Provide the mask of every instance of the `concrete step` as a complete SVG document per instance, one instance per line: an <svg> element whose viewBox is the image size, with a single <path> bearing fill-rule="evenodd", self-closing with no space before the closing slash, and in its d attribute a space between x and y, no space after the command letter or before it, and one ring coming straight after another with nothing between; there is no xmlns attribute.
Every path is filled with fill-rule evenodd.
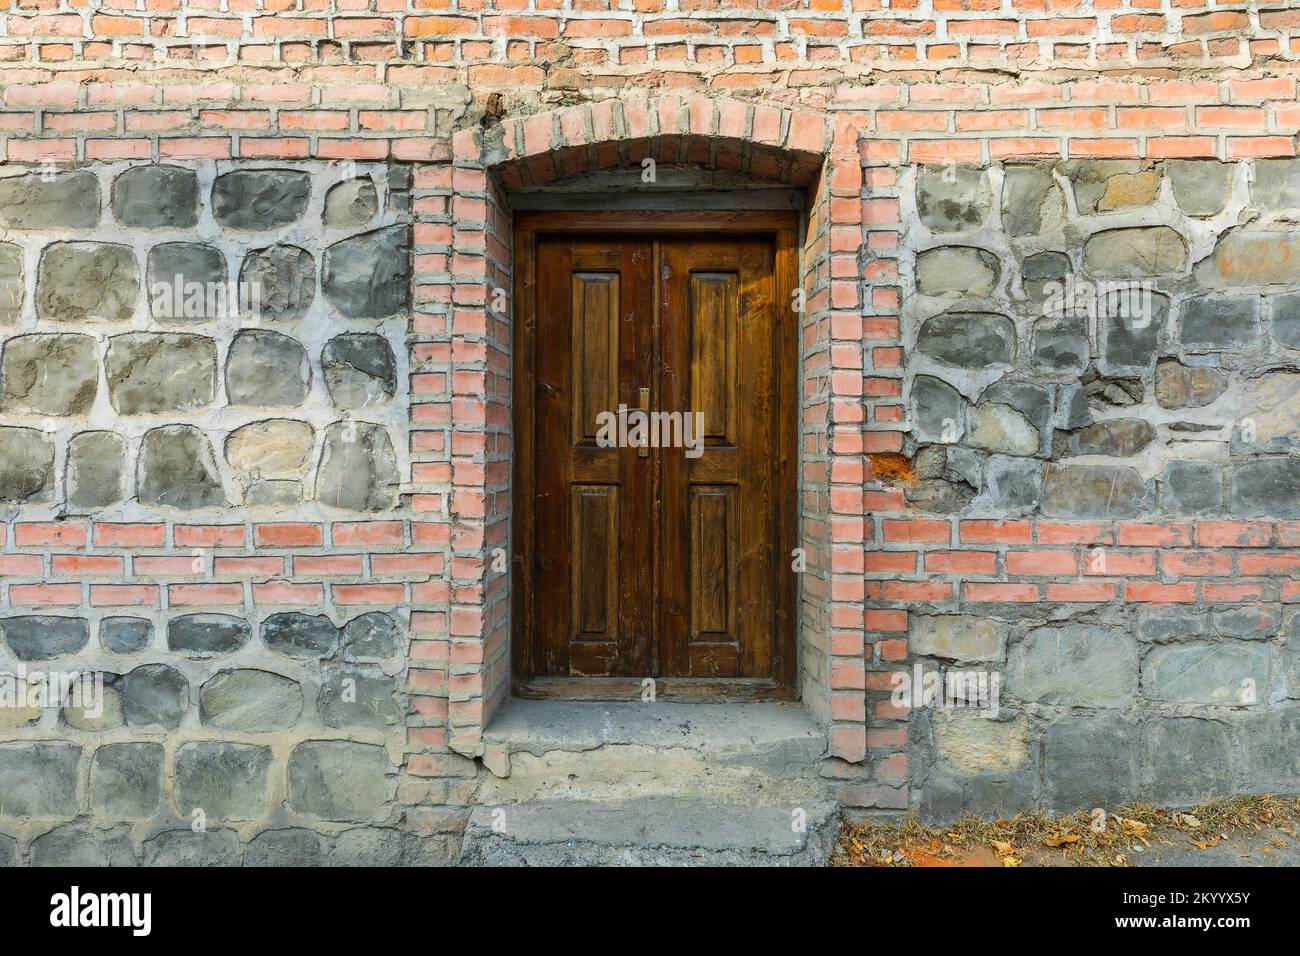
<svg viewBox="0 0 1300 956"><path fill-rule="evenodd" d="M484 776L477 797L479 803L500 804L555 799L603 802L654 797L699 797L725 802L806 802L824 799L825 785L817 770L827 749L827 735L797 703L716 704L588 702L513 699L505 703L484 732L485 764L492 773Z"/></svg>
<svg viewBox="0 0 1300 956"><path fill-rule="evenodd" d="M539 800L501 806L481 806L474 808L462 843L461 866L819 866L827 863L838 831L839 816L833 803L820 802L802 806L772 803L731 803L688 798L647 798L621 801Z"/></svg>

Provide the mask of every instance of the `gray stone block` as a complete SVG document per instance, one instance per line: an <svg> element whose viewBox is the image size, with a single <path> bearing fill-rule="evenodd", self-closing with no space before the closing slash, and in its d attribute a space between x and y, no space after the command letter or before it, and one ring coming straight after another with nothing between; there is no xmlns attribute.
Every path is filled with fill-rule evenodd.
<svg viewBox="0 0 1300 956"><path fill-rule="evenodd" d="M29 428L0 426L0 502L46 501L52 497L54 481L54 445L44 432Z"/></svg>
<svg viewBox="0 0 1300 956"><path fill-rule="evenodd" d="M81 432L69 440L67 464L65 475L67 504L71 510L90 511L110 506L121 501L125 494L125 471L126 443L119 435L107 431Z"/></svg>
<svg viewBox="0 0 1300 956"><path fill-rule="evenodd" d="M58 416L82 415L89 411L98 391L98 354L94 337L76 334L33 334L16 336L5 342L0 367L0 409L13 413Z"/></svg>
<svg viewBox="0 0 1300 956"><path fill-rule="evenodd" d="M1214 463L1188 460L1175 460L1167 463L1160 481L1160 507L1172 515L1209 515L1222 514L1224 507L1224 480L1222 467Z"/></svg>
<svg viewBox="0 0 1300 956"><path fill-rule="evenodd" d="M401 479L395 452L388 431L381 425L357 422L334 423L326 429L317 475L316 496L321 503L329 507L361 512L383 511L397 503L397 492Z"/></svg>
<svg viewBox="0 0 1300 956"><path fill-rule="evenodd" d="M218 656L232 653L243 647L252 633L248 622L243 618L221 613L195 613L176 617L169 621L167 627L167 644L169 649L194 657Z"/></svg>
<svg viewBox="0 0 1300 956"><path fill-rule="evenodd" d="M0 744L0 816L11 818L44 818L73 816L80 810L77 789L81 751L81 746L70 743L33 742Z"/></svg>
<svg viewBox="0 0 1300 956"><path fill-rule="evenodd" d="M1064 200L1059 187L1054 181L1049 164L1015 165L1005 166L1002 197L1002 226L1013 237L1039 234L1050 224L1062 220L1064 213Z"/></svg>
<svg viewBox="0 0 1300 956"><path fill-rule="evenodd" d="M271 772L273 759L271 747L217 741L197 741L183 744L177 751L175 759L175 798L178 812L187 819L195 809L201 809L209 820L251 820L260 818L268 808L272 789Z"/></svg>
<svg viewBox="0 0 1300 956"><path fill-rule="evenodd" d="M177 333L128 333L110 338L105 362L110 399L115 410L121 414L132 415L195 411L211 404L215 398L217 348L214 340L205 336Z"/></svg>
<svg viewBox="0 0 1300 956"><path fill-rule="evenodd" d="M52 174L36 173L0 178L0 227L19 230L50 230L91 228L98 224L100 216L101 194L98 179L90 169L83 169Z"/></svg>
<svg viewBox="0 0 1300 956"><path fill-rule="evenodd" d="M1153 226L1107 230L1093 234L1084 243L1083 262L1085 271L1094 278L1119 279L1136 279L1179 274L1187 268L1188 252L1185 240L1174 230L1166 226Z"/></svg>
<svg viewBox="0 0 1300 956"><path fill-rule="evenodd" d="M159 165L141 165L129 169L118 175L111 186L110 203L114 216L124 227L146 229L189 229L198 223L199 201L197 174L192 170L177 166Z"/></svg>
<svg viewBox="0 0 1300 956"><path fill-rule="evenodd" d="M361 177L334 184L326 194L323 213L323 223L328 228L355 228L370 223L378 213L378 196L373 181L368 177Z"/></svg>
<svg viewBox="0 0 1300 956"><path fill-rule="evenodd" d="M1234 737L1223 724L1197 718L1182 718L1151 718L1142 729L1142 738L1146 787L1152 801L1160 806L1183 807L1233 795Z"/></svg>
<svg viewBox="0 0 1300 956"><path fill-rule="evenodd" d="M299 658L316 658L332 656L339 641L339 628L324 615L314 616L299 612L281 612L269 616L262 624L261 635L264 644L270 649L287 656Z"/></svg>
<svg viewBox="0 0 1300 956"><path fill-rule="evenodd" d="M1008 657L1007 690L1012 697L1048 704L1110 708L1127 707L1137 699L1138 659L1134 642L1120 631L1089 625L1065 625L1035 629L1010 648Z"/></svg>
<svg viewBox="0 0 1300 956"><path fill-rule="evenodd" d="M294 407L302 404L306 399L311 378L311 367L305 348L296 340L286 335L266 330L246 330L236 335L229 350L225 374L228 397L232 404L268 407Z"/></svg>
<svg viewBox="0 0 1300 956"><path fill-rule="evenodd" d="M1042 374L1074 377L1082 373L1090 365L1091 347L1088 336L1086 319L1072 315L1057 315L1038 320L1034 325L1032 336L1032 361L1034 369Z"/></svg>
<svg viewBox="0 0 1300 956"><path fill-rule="evenodd" d="M398 723L402 715L397 699L398 687L396 678L387 675L376 665L324 665L322 669L317 708L323 725L336 728L363 728L384 729Z"/></svg>
<svg viewBox="0 0 1300 956"><path fill-rule="evenodd" d="M147 866L168 867L191 867L238 866L241 858L241 847L237 833L230 829L220 828L201 831L181 829L163 831L144 841L143 850L143 864Z"/></svg>
<svg viewBox="0 0 1300 956"><path fill-rule="evenodd" d="M147 664L136 668L122 677L119 683L126 720L133 727L142 729L156 727L166 730L174 730L179 727L189 707L190 695L188 682L180 672L164 664Z"/></svg>
<svg viewBox="0 0 1300 956"><path fill-rule="evenodd" d="M334 337L324 347L321 358L322 371L332 401L340 408L362 408L386 403L394 397L397 389L396 361L391 346L383 336L367 333L350 333Z"/></svg>
<svg viewBox="0 0 1300 956"><path fill-rule="evenodd" d="M1199 294L1185 301L1181 308L1180 339L1185 347L1201 349L1234 349L1252 346L1259 341L1260 333L1257 297L1236 296L1232 297L1209 297Z"/></svg>
<svg viewBox="0 0 1300 956"><path fill-rule="evenodd" d="M250 840L245 849L243 861L244 866L259 867L301 867L322 865L325 857L325 842L319 834L304 828L276 828L262 831Z"/></svg>
<svg viewBox="0 0 1300 956"><path fill-rule="evenodd" d="M24 661L46 660L60 656L77 653L89 642L89 627L84 618L47 615L24 615L0 619L0 635L14 657Z"/></svg>
<svg viewBox="0 0 1300 956"><path fill-rule="evenodd" d="M126 742L101 745L95 752L91 766L91 809L97 815L111 819L144 819L153 816L161 806L164 751L162 744L153 742Z"/></svg>
<svg viewBox="0 0 1300 956"><path fill-rule="evenodd" d="M1046 730L1043 740L1043 770L1045 809L1055 814L1065 814L1099 807L1111 811L1132 802L1137 792L1136 768L1138 753L1137 729L1129 721L1118 716L1069 714L1053 722Z"/></svg>
<svg viewBox="0 0 1300 956"><path fill-rule="evenodd" d="M255 477L276 478L300 476L307 470L314 444L315 433L312 427L304 421L288 419L270 419L247 424L230 433L225 442L224 451L226 461L237 470L249 473Z"/></svg>
<svg viewBox="0 0 1300 956"><path fill-rule="evenodd" d="M331 821L367 821L381 814L388 799L387 775L389 760L384 748L375 745L344 741L315 740L298 744L290 755L288 765L289 803L296 812Z"/></svg>
<svg viewBox="0 0 1300 956"><path fill-rule="evenodd" d="M129 617L106 617L99 624L99 640L104 649L110 653L121 655L135 655L150 645L153 639L153 623L146 619Z"/></svg>
<svg viewBox="0 0 1300 956"><path fill-rule="evenodd" d="M1158 646L1147 655L1142 664L1142 693L1150 699L1175 703L1244 706L1262 703L1268 691L1270 676L1270 651L1263 644L1234 641L1219 641L1211 643L1174 644Z"/></svg>
<svg viewBox="0 0 1300 956"><path fill-rule="evenodd" d="M137 862L126 827L94 828L80 824L67 824L50 830L34 839L30 847L30 860L33 867L75 867L80 868L133 867Z"/></svg>
<svg viewBox="0 0 1300 956"><path fill-rule="evenodd" d="M1272 329L1274 341L1287 349L1300 350L1300 292L1272 297Z"/></svg>
<svg viewBox="0 0 1300 956"><path fill-rule="evenodd" d="M1110 366L1145 370L1149 367L1159 345L1161 333L1166 325L1170 309L1168 297L1152 292L1149 303L1149 314L1129 315L1124 308L1114 307L1108 300L1103 306L1099 322L1103 331L1102 355Z"/></svg>
<svg viewBox="0 0 1300 956"><path fill-rule="evenodd" d="M303 695L301 687L296 681L271 672L249 669L222 670L202 685L200 692L200 719L204 724L226 730L254 733L283 731L295 725L301 717L303 710Z"/></svg>
<svg viewBox="0 0 1300 956"><path fill-rule="evenodd" d="M1300 459L1282 458L1262 458L1238 463L1233 467L1230 495L1230 511L1235 517L1263 517L1300 518Z"/></svg>
<svg viewBox="0 0 1300 956"><path fill-rule="evenodd" d="M1207 406L1218 400L1227 389L1227 380L1223 373L1214 368L1183 365L1174 359L1161 359L1156 366L1154 393L1158 404L1163 408L1172 409Z"/></svg>
<svg viewBox="0 0 1300 956"><path fill-rule="evenodd" d="M917 253L915 274L917 290L921 295L967 298L980 298L990 296L997 287L1000 271L997 258L986 250L969 247L946 246Z"/></svg>
<svg viewBox="0 0 1300 956"><path fill-rule="evenodd" d="M137 497L142 504L189 510L221 506L227 502L213 452L207 437L194 426L176 425L152 429L143 437L138 468Z"/></svg>
<svg viewBox="0 0 1300 956"><path fill-rule="evenodd" d="M171 242L154 246L147 256L146 273L151 314L158 321L200 321L226 318L238 315L238 301L233 301L225 257L219 249L204 244L188 242Z"/></svg>
<svg viewBox="0 0 1300 956"><path fill-rule="evenodd" d="M133 317L140 291L139 264L130 246L91 242L57 242L46 247L40 259L35 295L37 314L42 320L57 322L125 322Z"/></svg>
<svg viewBox="0 0 1300 956"><path fill-rule="evenodd" d="M330 245L323 255L322 290L328 302L344 317L358 319L383 319L404 314L410 306L410 269L409 228L404 225L397 225L351 237Z"/></svg>
<svg viewBox="0 0 1300 956"><path fill-rule="evenodd" d="M0 326L14 325L21 319L26 298L23 252L21 247L12 243L0 242Z"/></svg>
<svg viewBox="0 0 1300 956"><path fill-rule="evenodd" d="M1071 518L1134 517L1145 509L1146 502L1146 485L1136 470L1125 466L1075 464L1071 465L1047 464L1044 469L1042 511L1046 515Z"/></svg>
<svg viewBox="0 0 1300 956"><path fill-rule="evenodd" d="M987 219L991 204L991 193L986 170L977 167L961 166L931 166L918 167L916 184L916 203L919 220L932 232L955 232L977 228Z"/></svg>
<svg viewBox="0 0 1300 956"><path fill-rule="evenodd" d="M292 245L276 245L250 252L243 261L239 275L241 312L261 320L278 321L298 321L305 317L315 297L316 279L314 258L306 250Z"/></svg>
<svg viewBox="0 0 1300 956"><path fill-rule="evenodd" d="M911 392L911 411L912 433L917 442L938 442L949 443L960 440L965 430L965 401L956 389L939 379L930 376L918 375L913 380Z"/></svg>
<svg viewBox="0 0 1300 956"><path fill-rule="evenodd" d="M347 622L343 629L342 658L348 660L392 658L404 652L406 645L405 637L400 626L392 617L382 612L369 612L358 616Z"/></svg>
<svg viewBox="0 0 1300 956"><path fill-rule="evenodd" d="M1005 316L989 313L945 313L927 320L920 329L916 346L918 351L948 365L964 368L981 369L1012 362L1015 350L1015 332L1013 323Z"/></svg>
<svg viewBox="0 0 1300 956"><path fill-rule="evenodd" d="M1070 454L1075 455L1101 455L1115 457L1131 457L1144 449L1155 437L1155 428L1149 421L1137 418L1106 419L1079 430L1070 436Z"/></svg>
<svg viewBox="0 0 1300 956"><path fill-rule="evenodd" d="M218 223L230 229L261 231L280 228L298 221L305 213L310 195L310 173L290 170L237 170L218 177L213 186L213 213Z"/></svg>
<svg viewBox="0 0 1300 956"><path fill-rule="evenodd" d="M1230 190L1234 165L1213 160L1177 160L1168 160L1163 164L1165 173L1171 183L1177 204L1186 215L1192 217L1210 217L1222 212L1226 205Z"/></svg>

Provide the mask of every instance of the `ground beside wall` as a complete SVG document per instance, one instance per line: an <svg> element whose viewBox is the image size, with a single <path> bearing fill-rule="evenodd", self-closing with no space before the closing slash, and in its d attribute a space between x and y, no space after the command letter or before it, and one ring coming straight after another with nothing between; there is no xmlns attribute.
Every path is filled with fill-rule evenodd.
<svg viewBox="0 0 1300 956"><path fill-rule="evenodd" d="M1178 804L1241 789L1300 790L1296 726L1300 516L1300 281L1292 274L1300 200L1297 12L1265 3L814 0L773 4L474 0L79 4L14 0L0 29L0 335L1 659L5 669L84 666L113 676L105 724L7 707L0 716L0 861L454 860L483 774L484 728L508 687L510 572L493 559L510 535L510 313L506 157L534 177L637 163L643 155L758 172L754 156L823 156L810 207L803 370L804 662L824 672L801 682L831 744L820 773L841 805L875 813L1064 809L1137 797ZM917 667L996 673L1003 689L997 719L891 701L897 677ZM267 315L218 321L148 295L157 274L256 280ZM1091 295L1095 282L1116 283L1140 305L1121 315Z"/></svg>

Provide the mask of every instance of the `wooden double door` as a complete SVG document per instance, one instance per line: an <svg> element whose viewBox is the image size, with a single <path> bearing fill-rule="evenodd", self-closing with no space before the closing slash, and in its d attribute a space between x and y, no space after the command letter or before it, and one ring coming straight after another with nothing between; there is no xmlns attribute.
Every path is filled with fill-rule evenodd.
<svg viewBox="0 0 1300 956"><path fill-rule="evenodd" d="M525 520L516 524L516 562L524 583L516 639L527 642L515 664L527 688L574 696L622 696L639 691L648 676L677 696L778 696L791 685L795 424L799 397L789 391L798 357L789 291L793 237L783 229L753 231L741 216L732 224L679 218L685 228L663 233L636 230L652 223L617 217L539 216L523 227L518 294L527 299L515 404L526 466L518 475Z"/></svg>

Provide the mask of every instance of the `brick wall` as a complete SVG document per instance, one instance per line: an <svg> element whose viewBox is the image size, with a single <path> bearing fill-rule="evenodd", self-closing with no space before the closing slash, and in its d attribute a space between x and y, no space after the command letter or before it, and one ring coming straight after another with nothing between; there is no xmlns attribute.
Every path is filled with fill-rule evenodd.
<svg viewBox="0 0 1300 956"><path fill-rule="evenodd" d="M890 705L891 674L914 663L908 640L943 614L1001 621L1013 649L1029 639L1035 619L1151 636L1141 648L1161 646L1158 606L1190 605L1206 636L1248 642L1213 615L1247 607L1279 619L1262 643L1284 655L1282 611L1300 595L1294 514L1184 513L1158 507L1163 464L1139 474L1155 505L1126 516L1074 518L1027 509L938 513L915 496L953 477L917 424L916 379L928 374L916 341L934 310L918 309L918 256L939 243L917 225L918 171L979 169L1001 181L1012 166L1056 169L1056 162L1219 160L1256 179L1259 160L1295 157L1300 14L1279 5L1178 2L698 2L583 0L131 3L87 4L10 2L0 32L0 134L7 173L57 176L114 163L293 167L297 162L391 163L410 172L413 283L406 348L400 498L384 514L266 517L238 509L201 519L165 506L124 521L10 501L0 576L6 616L46 608L98 618L106 605L149 606L160 627L191 598L231 600L248 615L324 608L338 626L362 610L392 610L410 627L404 669L405 741L389 748L393 801L362 830L376 853L450 853L473 790L479 730L508 685L509 579L491 560L509 539L509 308L493 305L492 290L509 287L509 193L522 183L659 155L787 180L808 188L804 363L803 536L811 558L802 593L803 688L811 710L830 723L834 755L825 768L847 804L874 809L1065 803L1047 769L1078 734L1052 748L1056 722L1115 715L1041 700L997 722L998 740L952 745L964 735ZM1172 702L1162 724L1133 718L1134 754L1186 736L1173 720L1208 715L1209 740L1173 750L1211 755L1261 722L1290 720L1284 660L1275 658L1265 702L1226 714ZM52 824L91 813L91 744L86 745L69 799L56 816L8 826L18 852ZM1297 356L1269 332L1250 360L1224 366L1236 383L1290 368ZM1150 401L1157 358L1205 368L1212 353L1166 337L1137 381ZM1006 765L987 779L951 755L978 744L1002 754ZM1277 320L1265 298L1287 283L1267 277L1248 283L1264 323ZM1088 222L1050 249L1076 262L1097 223ZM1292 456L1289 445L1234 451L1225 437L1223 459ZM49 718L11 738L56 741L66 737ZM1203 790L1262 781L1244 763ZM162 816L132 830L137 841L177 825ZM44 331L32 312L3 333ZM1266 210L1274 233L1289 235L1281 207ZM982 391L958 381L963 401L978 408ZM2 239L23 246L29 234L11 223ZM1060 167L1060 189L1072 188L1074 167ZM1176 311L1194 288L1170 288ZM240 823L234 853L256 835ZM1024 271L1016 252L1000 278Z"/></svg>

